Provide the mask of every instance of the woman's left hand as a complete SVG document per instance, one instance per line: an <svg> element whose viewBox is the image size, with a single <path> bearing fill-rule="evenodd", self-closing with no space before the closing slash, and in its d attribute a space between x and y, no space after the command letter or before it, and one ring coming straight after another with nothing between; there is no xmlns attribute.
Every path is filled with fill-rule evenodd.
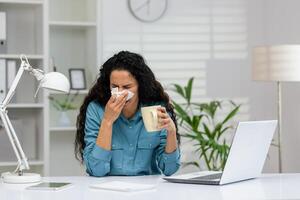
<svg viewBox="0 0 300 200"><path fill-rule="evenodd" d="M173 132L176 133L176 127L173 121L170 117L165 108L166 107L159 107L158 109L157 107L158 123L158 128L162 129L165 128L168 132L169 133Z"/></svg>

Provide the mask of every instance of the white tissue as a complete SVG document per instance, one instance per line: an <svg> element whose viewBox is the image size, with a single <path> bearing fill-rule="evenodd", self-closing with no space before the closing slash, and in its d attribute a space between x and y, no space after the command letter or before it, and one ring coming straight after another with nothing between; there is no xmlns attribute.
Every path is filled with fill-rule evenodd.
<svg viewBox="0 0 300 200"><path fill-rule="evenodd" d="M117 98L121 95L126 91L128 92L128 95L126 101L127 101L133 97L134 95L134 93L128 90L124 90L120 92L119 92L117 87L113 88L112 87L111 94L112 95L116 95L117 97Z"/></svg>

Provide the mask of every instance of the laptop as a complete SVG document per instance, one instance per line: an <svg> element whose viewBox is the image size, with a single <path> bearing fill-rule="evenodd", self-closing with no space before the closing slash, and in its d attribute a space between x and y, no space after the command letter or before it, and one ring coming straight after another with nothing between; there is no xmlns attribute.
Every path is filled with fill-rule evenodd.
<svg viewBox="0 0 300 200"><path fill-rule="evenodd" d="M162 178L170 182L179 183L201 184L212 185L221 185L255 178L260 176L261 174L268 151L270 145L277 126L277 120L272 120L268 121L256 121L240 122L236 130L229 153L223 172L217 171L209 171L193 172L193 173L177 175Z"/></svg>

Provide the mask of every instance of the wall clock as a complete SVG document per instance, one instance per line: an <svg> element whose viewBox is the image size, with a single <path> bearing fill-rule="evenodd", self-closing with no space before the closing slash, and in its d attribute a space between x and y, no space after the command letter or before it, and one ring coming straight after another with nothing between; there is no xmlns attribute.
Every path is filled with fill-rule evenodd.
<svg viewBox="0 0 300 200"><path fill-rule="evenodd" d="M131 13L135 18L143 22L153 22L159 20L166 12L168 4L168 0L128 0L128 6Z"/></svg>

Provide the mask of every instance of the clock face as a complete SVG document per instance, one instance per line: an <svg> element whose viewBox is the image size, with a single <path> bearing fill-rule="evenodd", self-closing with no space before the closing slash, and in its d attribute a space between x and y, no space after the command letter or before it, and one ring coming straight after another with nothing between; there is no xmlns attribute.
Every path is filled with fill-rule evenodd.
<svg viewBox="0 0 300 200"><path fill-rule="evenodd" d="M141 21L146 22L153 22L159 19L163 16L166 11L167 5L167 1L169 0L128 0L128 4L130 12L132 13L134 17Z"/></svg>

